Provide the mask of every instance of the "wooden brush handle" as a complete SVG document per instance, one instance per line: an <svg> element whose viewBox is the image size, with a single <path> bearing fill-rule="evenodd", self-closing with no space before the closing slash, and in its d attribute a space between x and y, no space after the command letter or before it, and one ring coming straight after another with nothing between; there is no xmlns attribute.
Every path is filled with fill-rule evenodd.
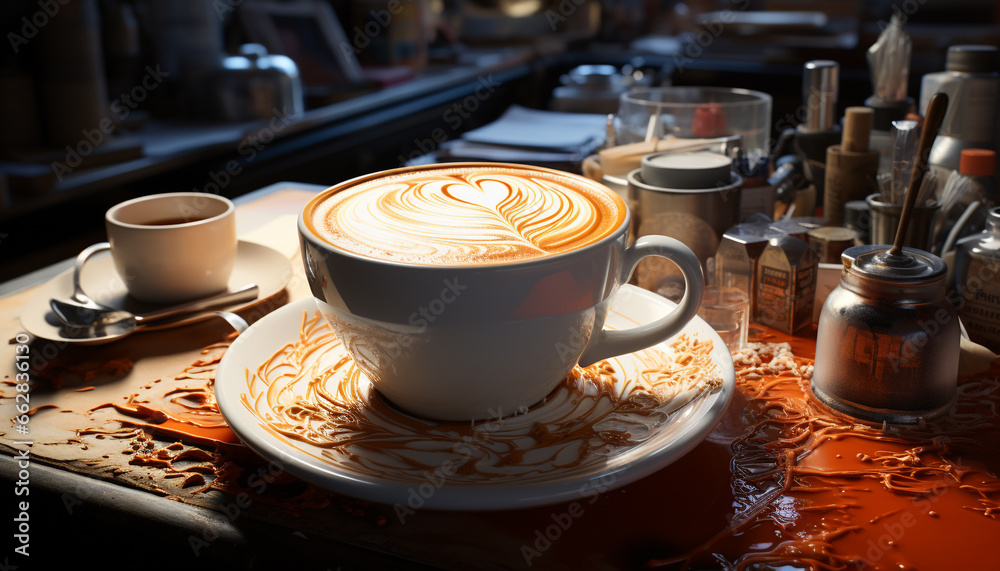
<svg viewBox="0 0 1000 571"><path fill-rule="evenodd" d="M889 251L890 255L898 256L902 254L902 246L911 214L916 202L917 196L925 174L927 170L928 157L944 118L948 104L948 98L946 94L939 92L931 96L925 115L925 119L917 151L916 160L909 183L893 247Z"/></svg>

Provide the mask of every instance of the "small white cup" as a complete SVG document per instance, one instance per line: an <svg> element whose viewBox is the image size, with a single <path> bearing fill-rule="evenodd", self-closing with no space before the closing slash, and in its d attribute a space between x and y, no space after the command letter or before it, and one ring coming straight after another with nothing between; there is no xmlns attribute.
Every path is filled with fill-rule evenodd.
<svg viewBox="0 0 1000 571"><path fill-rule="evenodd" d="M152 303L174 303L203 297L226 290L236 259L237 247L234 204L225 197L197 192L177 192L146 196L126 201L109 209L106 214L106 228L115 266L131 296L141 301Z"/></svg>

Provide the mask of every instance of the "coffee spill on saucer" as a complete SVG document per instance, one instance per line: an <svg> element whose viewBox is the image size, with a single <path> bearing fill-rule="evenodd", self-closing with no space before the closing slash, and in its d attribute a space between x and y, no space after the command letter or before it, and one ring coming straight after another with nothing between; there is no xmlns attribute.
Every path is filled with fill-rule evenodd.
<svg viewBox="0 0 1000 571"><path fill-rule="evenodd" d="M427 471L442 473L444 482L463 485L544 482L556 471L561 478L592 471L609 463L624 462L620 455L647 440L678 411L722 385L721 377L711 358L712 342L681 336L672 343L670 353L651 348L628 357L603 361L585 369L576 367L543 402L520 414L472 423L432 422L410 416L389 405L374 389L349 356L318 311L313 317L303 316L299 343L290 343L247 374L247 388L241 399L262 428L303 453L335 463L341 470L399 482L418 482ZM628 360L630 370L621 370Z"/></svg>

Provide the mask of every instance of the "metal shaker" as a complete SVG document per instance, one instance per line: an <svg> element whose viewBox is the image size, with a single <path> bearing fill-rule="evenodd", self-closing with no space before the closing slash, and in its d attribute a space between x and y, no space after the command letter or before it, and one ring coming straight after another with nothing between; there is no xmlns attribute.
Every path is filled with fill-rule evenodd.
<svg viewBox="0 0 1000 571"><path fill-rule="evenodd" d="M643 157L640 168L632 171L627 175L629 190L635 205L634 215L638 222L637 237L653 234L665 235L681 241L695 253L702 265L703 272L707 271L707 261L716 254L724 233L738 221L739 216L743 178L731 171L731 159L718 153L704 151L656 153ZM636 267L638 286L679 301L684 282L679 271L671 261L658 258L646 258Z"/></svg>
<svg viewBox="0 0 1000 571"><path fill-rule="evenodd" d="M842 255L843 268L840 284L828 297L820 313L812 388L817 398L838 411L874 422L912 423L944 411L956 395L958 363L960 347L960 328L957 313L945 294L946 265L941 259L921 250L903 247L901 255L891 255L889 245L865 245L848 248Z"/></svg>
<svg viewBox="0 0 1000 571"><path fill-rule="evenodd" d="M231 122L262 120L278 117L290 117L301 116L304 112L304 100L303 89L298 67L292 59L283 55L269 54L264 46L259 44L245 44L240 47L240 55L225 58L222 67L214 78L215 89L218 99L218 117Z"/></svg>

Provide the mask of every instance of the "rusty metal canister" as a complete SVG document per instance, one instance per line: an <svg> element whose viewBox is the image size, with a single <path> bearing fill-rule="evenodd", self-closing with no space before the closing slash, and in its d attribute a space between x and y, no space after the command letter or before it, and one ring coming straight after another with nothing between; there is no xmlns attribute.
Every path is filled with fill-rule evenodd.
<svg viewBox="0 0 1000 571"><path fill-rule="evenodd" d="M772 237L759 258L757 272L757 312L754 317L759 323L789 334L811 325L818 264L815 255L806 242L791 236Z"/></svg>
<svg viewBox="0 0 1000 571"><path fill-rule="evenodd" d="M960 347L960 328L956 310L946 298L945 283L947 267L940 258L919 249L904 248L900 255L890 254L888 245L865 245L848 248L842 255L843 269L840 283L828 297L820 313L812 388L817 398L838 411L873 422L914 423L944 411L956 395L958 363Z"/></svg>

